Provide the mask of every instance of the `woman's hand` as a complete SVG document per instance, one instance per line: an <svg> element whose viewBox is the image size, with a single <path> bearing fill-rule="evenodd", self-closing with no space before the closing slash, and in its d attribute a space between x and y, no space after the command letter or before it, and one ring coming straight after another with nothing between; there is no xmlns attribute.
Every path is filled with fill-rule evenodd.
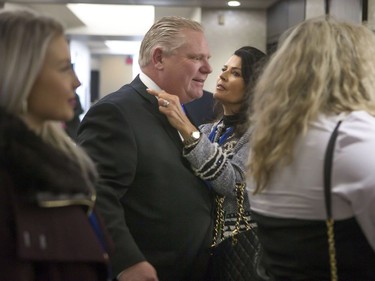
<svg viewBox="0 0 375 281"><path fill-rule="evenodd" d="M193 131L197 131L197 129L190 121L187 117L180 103L178 96L168 93L164 91L156 91L151 89L147 89L148 93L155 96L158 100L159 108L160 112L164 114L167 118L170 124L179 131L183 138L186 139L190 137L190 135Z"/></svg>

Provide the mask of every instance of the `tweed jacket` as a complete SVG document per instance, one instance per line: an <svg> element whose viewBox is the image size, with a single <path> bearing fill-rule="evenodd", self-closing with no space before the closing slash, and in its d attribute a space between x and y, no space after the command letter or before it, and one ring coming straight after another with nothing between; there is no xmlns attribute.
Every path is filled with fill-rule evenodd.
<svg viewBox="0 0 375 281"><path fill-rule="evenodd" d="M209 181L211 186L215 192L226 197L224 203L224 210L228 213L237 213L237 207L235 189L235 183L245 183L245 166L247 162L249 149L249 140L251 132L250 127L239 139L233 136L229 138L227 142L220 146L216 143L211 143L208 137L214 126L220 122L218 122L201 125L200 129L203 134L202 138L194 148L184 155L190 162L195 172L204 179ZM248 197L245 189L245 199L244 203L246 212L250 210ZM211 173L204 174L205 172L207 163L211 163L209 167ZM224 160L219 160L222 154Z"/></svg>
<svg viewBox="0 0 375 281"><path fill-rule="evenodd" d="M7 113L0 108L0 250L0 279L6 281L55 281L88 280L92 281L107 280L109 262L107 253L99 244L96 236L89 222L87 212L93 207L92 190L85 182L81 176L76 165L64 155L44 142L24 125L21 120Z"/></svg>

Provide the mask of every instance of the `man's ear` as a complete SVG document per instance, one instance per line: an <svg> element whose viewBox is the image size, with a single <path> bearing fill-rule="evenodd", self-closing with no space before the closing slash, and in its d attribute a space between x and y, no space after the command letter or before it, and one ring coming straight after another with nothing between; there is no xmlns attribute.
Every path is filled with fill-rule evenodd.
<svg viewBox="0 0 375 281"><path fill-rule="evenodd" d="M163 50L160 48L156 48L153 52L152 57L152 61L155 67L156 68L160 70L164 68L163 61Z"/></svg>

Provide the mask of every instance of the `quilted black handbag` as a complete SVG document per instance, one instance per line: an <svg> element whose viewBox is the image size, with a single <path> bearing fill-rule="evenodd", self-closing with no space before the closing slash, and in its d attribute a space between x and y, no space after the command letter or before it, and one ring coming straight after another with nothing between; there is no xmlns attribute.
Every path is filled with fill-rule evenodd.
<svg viewBox="0 0 375 281"><path fill-rule="evenodd" d="M214 281L264 281L269 280L262 262L262 248L257 235L257 227L250 224L244 214L244 206L243 208L245 184L236 184L237 200L237 205L238 209L235 229L229 237L217 244L218 238L223 236L224 216L223 205L224 197L220 196L216 197L216 215L214 239L212 247L212 258L211 262L213 278ZM240 232L240 226L241 220L245 223L246 229Z"/></svg>

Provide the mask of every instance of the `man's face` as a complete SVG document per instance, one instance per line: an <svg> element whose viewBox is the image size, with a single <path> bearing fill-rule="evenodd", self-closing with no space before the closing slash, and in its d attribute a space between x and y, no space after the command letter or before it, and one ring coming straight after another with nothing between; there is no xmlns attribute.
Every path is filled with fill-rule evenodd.
<svg viewBox="0 0 375 281"><path fill-rule="evenodd" d="M165 56L163 58L163 68L161 88L170 93L179 96L181 103L186 103L201 97L203 93L203 86L208 74L212 72L212 69L208 61L210 57L207 41L203 33L201 32L190 30L186 30L184 31L186 43L176 50L173 55Z"/></svg>

